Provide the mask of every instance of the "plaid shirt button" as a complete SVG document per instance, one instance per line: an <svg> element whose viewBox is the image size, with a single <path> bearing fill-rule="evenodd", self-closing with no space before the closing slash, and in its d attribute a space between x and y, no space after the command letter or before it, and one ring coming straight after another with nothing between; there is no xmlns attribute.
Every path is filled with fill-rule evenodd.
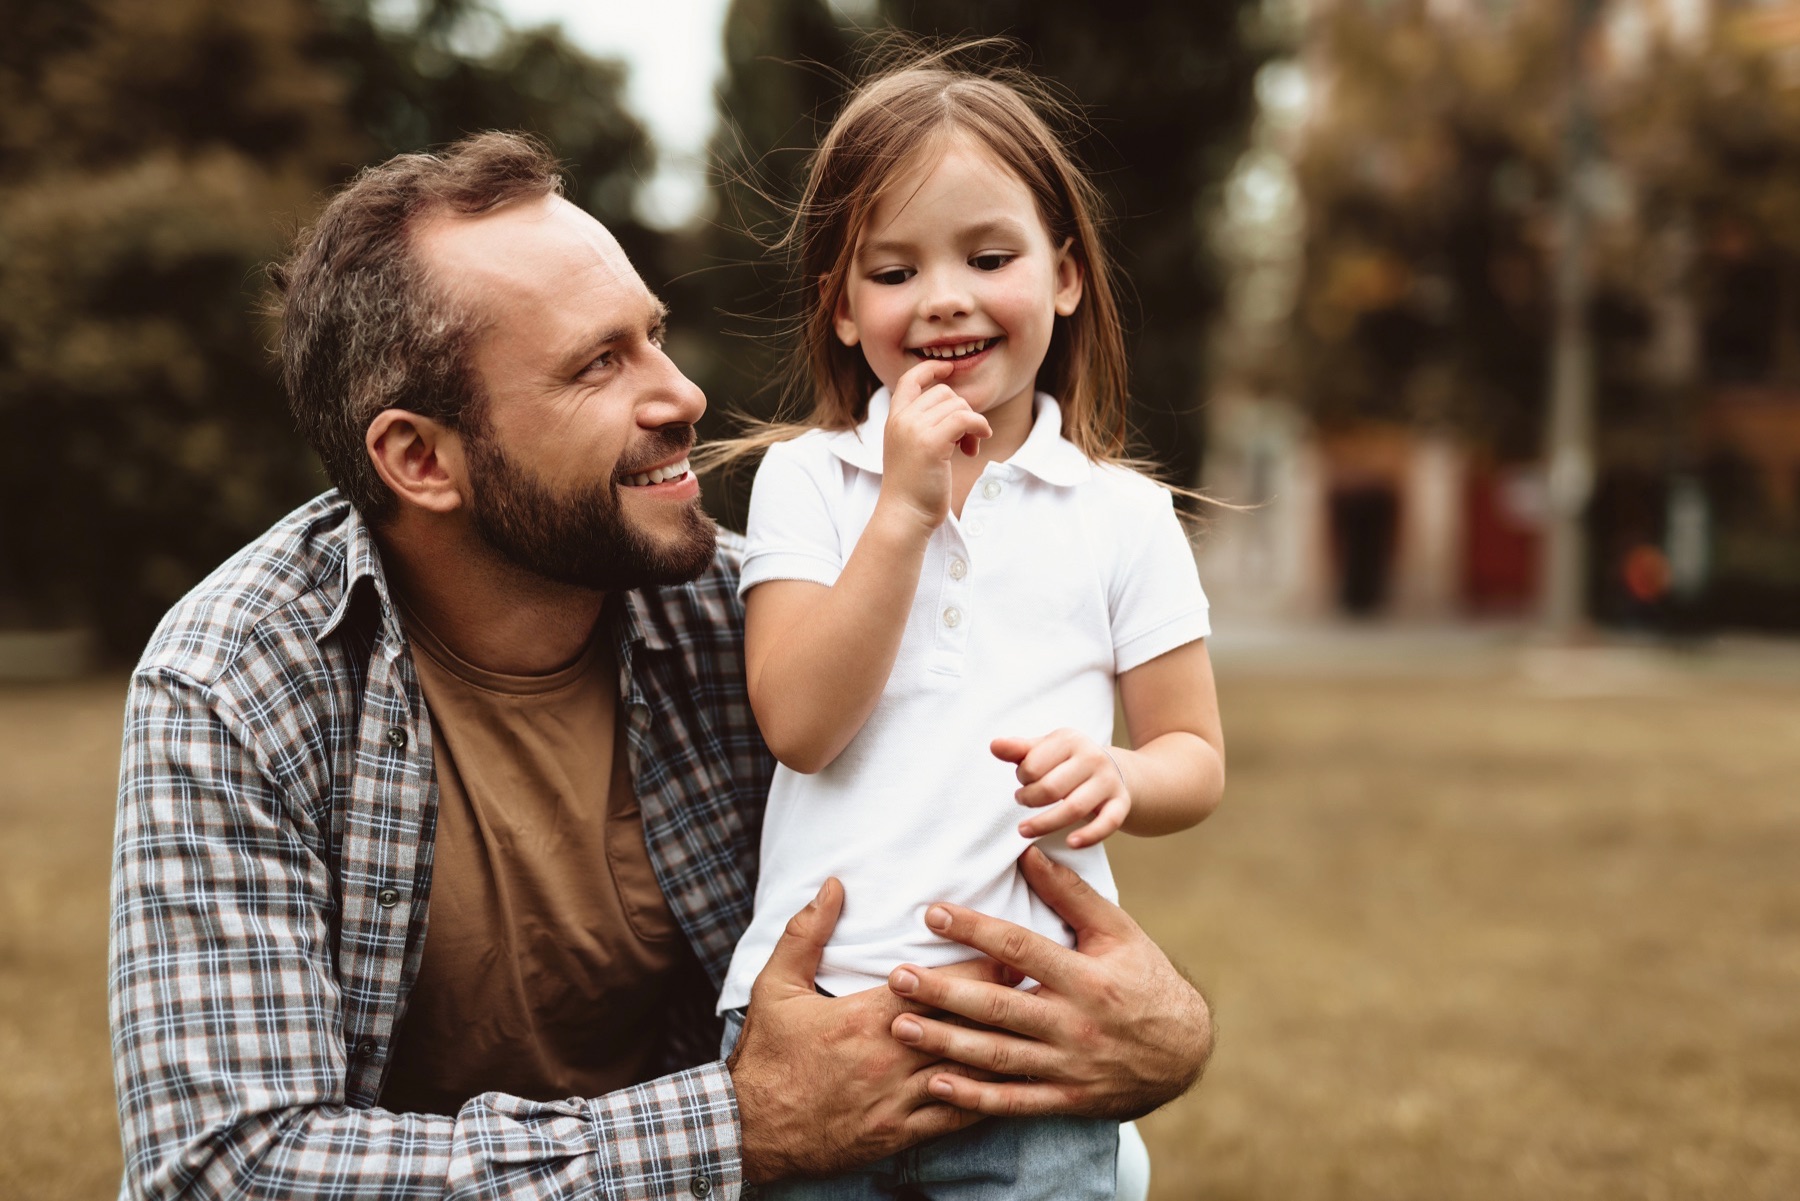
<svg viewBox="0 0 1800 1201"><path fill-rule="evenodd" d="M404 749L409 739L407 733L403 728L394 727L387 730L386 737L389 744L396 749Z"/></svg>
<svg viewBox="0 0 1800 1201"><path fill-rule="evenodd" d="M713 1188L711 1177L700 1173L692 1178L689 1185L690 1191L695 1197L703 1198L709 1196Z"/></svg>
<svg viewBox="0 0 1800 1201"><path fill-rule="evenodd" d="M399 897L398 889L390 888L381 889L377 895L378 904L383 908L392 908L398 903Z"/></svg>
<svg viewBox="0 0 1800 1201"><path fill-rule="evenodd" d="M375 1050L375 1046L373 1042L365 1041L355 1047L355 1056L359 1059L368 1059L374 1056Z"/></svg>

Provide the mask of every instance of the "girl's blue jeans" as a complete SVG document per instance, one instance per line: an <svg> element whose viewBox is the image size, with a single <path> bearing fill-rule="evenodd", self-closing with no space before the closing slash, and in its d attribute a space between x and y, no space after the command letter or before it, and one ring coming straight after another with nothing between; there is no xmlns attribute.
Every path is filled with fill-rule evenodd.
<svg viewBox="0 0 1800 1201"><path fill-rule="evenodd" d="M1120 1129L1118 1121L1067 1117L1032 1118L990 1118L958 1132L941 1136L853 1171L826 1178L798 1178L759 1187L754 1195L761 1201L891 1201L908 1196L941 1201L1111 1201L1116 1197ZM727 1010L721 1056L729 1056L742 1030L745 1009Z"/></svg>

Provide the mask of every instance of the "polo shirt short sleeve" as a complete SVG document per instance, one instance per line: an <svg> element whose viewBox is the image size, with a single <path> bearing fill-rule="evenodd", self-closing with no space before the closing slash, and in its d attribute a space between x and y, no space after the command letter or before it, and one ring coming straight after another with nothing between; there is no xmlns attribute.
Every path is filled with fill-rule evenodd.
<svg viewBox="0 0 1800 1201"><path fill-rule="evenodd" d="M802 580L829 586L835 583L852 547L844 547L836 516L843 501L844 481L840 461L825 449L826 434L810 433L794 441L771 446L755 478L748 517L748 534L739 595L758 584L779 580Z"/></svg>

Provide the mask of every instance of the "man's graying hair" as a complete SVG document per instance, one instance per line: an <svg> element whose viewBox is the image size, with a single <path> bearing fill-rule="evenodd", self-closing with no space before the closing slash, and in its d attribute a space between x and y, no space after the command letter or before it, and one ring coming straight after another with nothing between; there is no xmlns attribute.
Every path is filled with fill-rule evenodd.
<svg viewBox="0 0 1800 1201"><path fill-rule="evenodd" d="M364 444L369 424L384 409L402 409L455 428L481 429L483 395L467 359L477 328L474 318L425 273L410 239L419 221L444 213L475 215L516 199L562 193L560 165L541 141L525 135L491 132L465 138L434 154L404 154L362 171L331 200L315 224L298 236L289 259L270 268L281 331L279 356L284 384L294 416L332 481L372 523L391 513L395 498L376 472Z"/></svg>

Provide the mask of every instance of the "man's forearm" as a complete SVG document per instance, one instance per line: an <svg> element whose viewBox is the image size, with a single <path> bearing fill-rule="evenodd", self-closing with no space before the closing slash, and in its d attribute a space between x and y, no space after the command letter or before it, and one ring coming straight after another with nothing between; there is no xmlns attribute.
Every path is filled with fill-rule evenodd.
<svg viewBox="0 0 1800 1201"><path fill-rule="evenodd" d="M450 1197L474 1199L643 1198L679 1193L728 1199L738 1196L742 1182L735 1101L728 1074L716 1063L593 1099L540 1103L493 1093L474 1098L454 1118L322 1105L237 1114L219 1111L213 1122L197 1122L207 1105L197 1096L151 1110L174 1125L152 1130L146 1120L126 1120L126 1195L135 1198L266 1198L270 1201L348 1201L353 1198Z"/></svg>

